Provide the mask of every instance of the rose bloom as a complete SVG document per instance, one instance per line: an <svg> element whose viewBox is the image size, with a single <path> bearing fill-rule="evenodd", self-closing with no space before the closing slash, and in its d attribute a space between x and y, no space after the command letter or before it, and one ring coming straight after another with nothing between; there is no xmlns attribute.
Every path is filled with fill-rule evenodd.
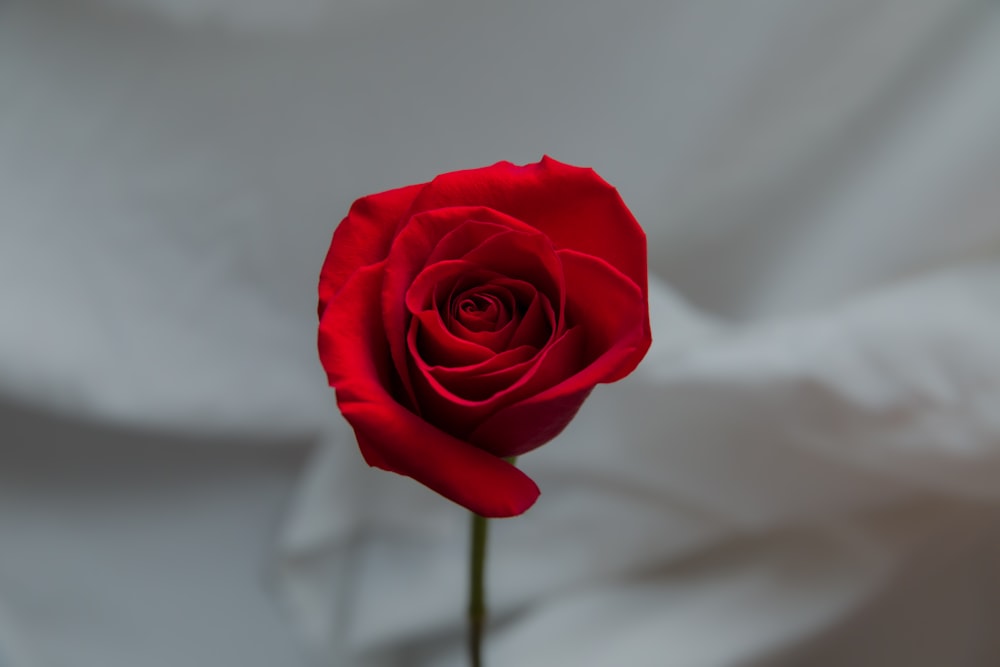
<svg viewBox="0 0 1000 667"><path fill-rule="evenodd" d="M444 174L425 184L409 186L358 199L336 230L319 279L319 353L341 410L355 431L362 454L370 465L409 476L470 510L490 518L522 514L540 495L534 482L506 459L540 447L563 430L596 384L617 381L635 369L650 345L645 235L614 189L590 169L569 166L546 157L536 164L518 166L504 162L488 167Z"/></svg>

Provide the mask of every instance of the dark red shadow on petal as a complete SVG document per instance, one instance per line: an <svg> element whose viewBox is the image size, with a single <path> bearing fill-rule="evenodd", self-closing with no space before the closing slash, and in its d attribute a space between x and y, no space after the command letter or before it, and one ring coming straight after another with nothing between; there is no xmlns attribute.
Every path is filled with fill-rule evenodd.
<svg viewBox="0 0 1000 667"><path fill-rule="evenodd" d="M510 347L529 345L539 348L543 347L547 342L560 333L555 314L548 298L540 292L536 292L529 305L517 324L517 328L509 342Z"/></svg>
<svg viewBox="0 0 1000 667"><path fill-rule="evenodd" d="M585 341L582 330L572 328L531 359L519 363L508 378L499 370L483 376L480 385L474 373L457 374L449 378L449 386L445 386L436 373L417 354L411 357L414 388L422 413L428 421L438 425L459 437L464 438L486 419L500 410L527 397L548 389L564 377L567 369L579 368ZM513 379L510 384L493 393L488 392L489 387L501 379ZM463 393L457 393L449 387L458 387ZM411 331L411 342L414 335Z"/></svg>
<svg viewBox="0 0 1000 667"><path fill-rule="evenodd" d="M483 362L494 357L496 353L490 348L470 340L464 340L455 336L448 328L436 310L429 310L415 315L411 322L407 340L408 356L417 356L429 365L442 366L465 366Z"/></svg>
<svg viewBox="0 0 1000 667"><path fill-rule="evenodd" d="M550 441L562 432L577 413L594 387L566 394L557 395L550 399L517 403L499 412L481 424L469 437L470 441L499 457L519 456L533 450Z"/></svg>
<svg viewBox="0 0 1000 667"><path fill-rule="evenodd" d="M426 368L427 373L440 383L449 393L466 400L475 401L483 401L511 386L530 369L539 350L530 346L522 346L502 352L484 363L459 368L439 367Z"/></svg>

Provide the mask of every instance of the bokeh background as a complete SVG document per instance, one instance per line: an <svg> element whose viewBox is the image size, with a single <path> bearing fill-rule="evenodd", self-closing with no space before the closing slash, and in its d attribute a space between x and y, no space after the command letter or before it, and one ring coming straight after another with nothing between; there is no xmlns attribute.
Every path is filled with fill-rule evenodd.
<svg viewBox="0 0 1000 667"><path fill-rule="evenodd" d="M617 187L649 235L655 345L636 376L597 391L565 435L520 461L544 493L528 515L495 524L489 583L494 614L488 648L491 667L843 667L987 667L1000 664L1000 124L1000 5L989 0L507 0L4 0L0 2L0 667L260 666L457 667L462 663L466 522L465 514L407 479L367 469L338 414L315 355L315 282L332 230L355 198L452 170L550 156L594 168Z"/></svg>

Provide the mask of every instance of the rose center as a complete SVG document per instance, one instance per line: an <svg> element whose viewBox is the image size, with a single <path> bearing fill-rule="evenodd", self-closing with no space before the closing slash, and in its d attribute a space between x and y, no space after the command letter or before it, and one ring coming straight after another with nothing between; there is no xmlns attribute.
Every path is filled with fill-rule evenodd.
<svg viewBox="0 0 1000 667"><path fill-rule="evenodd" d="M458 307L464 316L495 320L498 308L496 298L491 296L477 295L463 299Z"/></svg>
<svg viewBox="0 0 1000 667"><path fill-rule="evenodd" d="M502 327L510 321L511 315L509 306L499 295L486 291L473 291L469 290L458 296L452 304L451 313L453 320L457 322L470 331L494 331Z"/></svg>

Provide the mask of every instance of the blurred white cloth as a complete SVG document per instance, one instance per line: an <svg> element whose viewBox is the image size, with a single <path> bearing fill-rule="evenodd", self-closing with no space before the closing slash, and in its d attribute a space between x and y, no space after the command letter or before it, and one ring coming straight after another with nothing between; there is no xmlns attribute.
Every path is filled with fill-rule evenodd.
<svg viewBox="0 0 1000 667"><path fill-rule="evenodd" d="M464 512L406 479L366 468L335 408L314 352L316 275L334 226L357 196L504 159L530 163L544 154L595 168L621 191L650 238L654 348L633 378L597 390L564 436L520 460L544 494L523 518L494 522L489 565L491 666L809 667L986 667L1000 663L1000 409L1000 86L1000 7L988 2L934 0L705 2L525 0L477 5L439 0L376 3L9 0L0 7L0 424L0 663L4 667L327 664L367 667L461 665L467 528Z"/></svg>

